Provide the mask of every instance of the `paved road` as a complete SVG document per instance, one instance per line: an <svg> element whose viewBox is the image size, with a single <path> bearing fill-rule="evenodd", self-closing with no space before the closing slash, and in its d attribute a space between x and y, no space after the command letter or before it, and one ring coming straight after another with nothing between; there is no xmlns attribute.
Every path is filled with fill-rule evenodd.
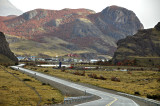
<svg viewBox="0 0 160 106"><path fill-rule="evenodd" d="M67 81L57 78L53 77L54 76L49 76L45 74L44 74L34 71L26 69L16 66L11 66L11 68L23 71L23 72L35 75L36 78L36 76L38 77L42 77L51 81L52 81L62 84L66 86L68 86L81 91L86 91L86 92L100 97L102 99L100 99L93 101L89 102L76 105L77 106L138 106L138 104L137 104L132 100L125 97L109 93L101 91L87 87L80 85Z"/></svg>
<svg viewBox="0 0 160 106"><path fill-rule="evenodd" d="M48 67L59 67L59 64L51 65L53 64L43 64L45 65L41 64L43 65L38 65L36 66ZM70 65L61 65L62 68L63 66L67 68L72 66Z"/></svg>

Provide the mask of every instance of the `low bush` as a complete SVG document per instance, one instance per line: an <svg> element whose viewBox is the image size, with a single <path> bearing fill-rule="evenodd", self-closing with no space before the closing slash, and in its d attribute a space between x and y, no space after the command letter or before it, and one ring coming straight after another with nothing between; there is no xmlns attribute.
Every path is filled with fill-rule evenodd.
<svg viewBox="0 0 160 106"><path fill-rule="evenodd" d="M89 76L88 77L96 79L106 80L106 78L104 78L101 74L99 78L96 74L92 73L87 75Z"/></svg>
<svg viewBox="0 0 160 106"><path fill-rule="evenodd" d="M159 79L158 77L157 82L160 82L160 78Z"/></svg>
<svg viewBox="0 0 160 106"><path fill-rule="evenodd" d="M139 70L144 71L144 69L142 68Z"/></svg>
<svg viewBox="0 0 160 106"><path fill-rule="evenodd" d="M137 91L133 93L136 95L140 95L141 94Z"/></svg>
<svg viewBox="0 0 160 106"><path fill-rule="evenodd" d="M127 74L132 74L132 72L131 71L127 71Z"/></svg>
<svg viewBox="0 0 160 106"><path fill-rule="evenodd" d="M23 79L23 81L31 81L31 79Z"/></svg>
<svg viewBox="0 0 160 106"><path fill-rule="evenodd" d="M42 85L48 85L46 83L42 83Z"/></svg>
<svg viewBox="0 0 160 106"><path fill-rule="evenodd" d="M148 93L147 98L160 100L160 94L158 95L149 95Z"/></svg>
<svg viewBox="0 0 160 106"><path fill-rule="evenodd" d="M99 79L104 80L106 80L106 78L104 78L101 74L99 78Z"/></svg>
<svg viewBox="0 0 160 106"><path fill-rule="evenodd" d="M8 87L6 86L1 86L2 90L8 90Z"/></svg>
<svg viewBox="0 0 160 106"><path fill-rule="evenodd" d="M61 68L61 72L65 72L65 66L64 66L62 67Z"/></svg>
<svg viewBox="0 0 160 106"><path fill-rule="evenodd" d="M116 77L111 77L111 81L121 82L120 81L120 79Z"/></svg>
<svg viewBox="0 0 160 106"><path fill-rule="evenodd" d="M81 72L75 71L77 72L73 72L72 74L81 76L85 76L85 71Z"/></svg>
<svg viewBox="0 0 160 106"><path fill-rule="evenodd" d="M98 79L97 75L93 73L87 75L91 78Z"/></svg>
<svg viewBox="0 0 160 106"><path fill-rule="evenodd" d="M48 72L48 70L44 70L44 72Z"/></svg>

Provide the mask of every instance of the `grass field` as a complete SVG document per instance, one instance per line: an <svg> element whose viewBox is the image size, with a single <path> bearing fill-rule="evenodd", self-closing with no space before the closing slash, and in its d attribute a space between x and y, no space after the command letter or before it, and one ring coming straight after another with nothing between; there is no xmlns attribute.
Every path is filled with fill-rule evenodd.
<svg viewBox="0 0 160 106"><path fill-rule="evenodd" d="M85 71L85 76L82 76L71 74L77 70L66 70L65 72L61 72L61 70L58 70L50 68L36 67L27 66L26 68L41 72L55 76L67 79L72 81L86 83L101 87L127 93L132 94L138 94L138 95L143 97L147 97L147 95L159 95L160 93L160 80L159 82L160 76L160 72L152 71L134 71L130 72L114 71L92 71L94 70L89 71ZM107 79L105 80L91 78L87 75L89 74L93 74L93 73L97 75L98 77L101 76L102 76ZM111 77L112 78L115 77L119 79L121 81L119 82L115 81L111 81ZM78 71L78 72L82 73L82 71Z"/></svg>
<svg viewBox="0 0 160 106"><path fill-rule="evenodd" d="M34 56L38 56L42 54L42 50L43 51L43 55L45 55L49 56L54 57L58 55L59 56L63 56L70 53L85 53L89 51L87 50L71 50L63 46L66 45L67 45L71 44L61 39L55 37L45 38L43 39L43 43L39 43L31 40L29 40L22 38L22 39L17 37L13 35L6 35L7 41L9 42L11 50L17 55L22 55L26 56L27 55ZM14 40L16 42L13 42L13 38Z"/></svg>
<svg viewBox="0 0 160 106"><path fill-rule="evenodd" d="M49 104L58 103L62 102L64 98L62 94L56 89L48 85L43 84L40 82L24 74L19 72L20 71L11 70L13 69L6 68L2 66L4 68L5 68L8 72L3 70L4 69L0 69L0 106L36 106L38 102L40 99L36 93L34 93L36 92L24 84L23 80L24 81L29 85L37 90L37 91L40 95L42 99L42 101L40 104L40 105ZM16 76L20 78L22 81L19 80L9 73L8 73L9 72L13 73Z"/></svg>

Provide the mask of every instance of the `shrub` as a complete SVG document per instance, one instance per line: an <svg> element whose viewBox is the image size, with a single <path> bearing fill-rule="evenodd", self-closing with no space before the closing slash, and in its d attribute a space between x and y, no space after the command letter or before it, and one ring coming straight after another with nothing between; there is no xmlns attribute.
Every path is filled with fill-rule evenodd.
<svg viewBox="0 0 160 106"><path fill-rule="evenodd" d="M2 90L8 90L8 87L6 86L1 86Z"/></svg>
<svg viewBox="0 0 160 106"><path fill-rule="evenodd" d="M61 69L61 72L65 72L65 67L64 65Z"/></svg>
<svg viewBox="0 0 160 106"><path fill-rule="evenodd" d="M133 93L136 95L140 95L141 94L137 91Z"/></svg>
<svg viewBox="0 0 160 106"><path fill-rule="evenodd" d="M88 77L96 79L106 80L106 78L104 78L101 74L99 78L96 74L92 73L87 75L89 76Z"/></svg>
<svg viewBox="0 0 160 106"><path fill-rule="evenodd" d="M77 71L75 72L74 72L71 74L78 75L79 75L79 72Z"/></svg>
<svg viewBox="0 0 160 106"><path fill-rule="evenodd" d="M99 69L98 65L97 67L96 65L96 69Z"/></svg>
<svg viewBox="0 0 160 106"><path fill-rule="evenodd" d="M85 76L85 71L83 71L83 74L82 72L81 76Z"/></svg>
<svg viewBox="0 0 160 106"><path fill-rule="evenodd" d="M99 78L99 79L104 80L106 80L106 78L104 78L101 74Z"/></svg>
<svg viewBox="0 0 160 106"><path fill-rule="evenodd" d="M160 67L159 65L158 70L160 73Z"/></svg>
<svg viewBox="0 0 160 106"><path fill-rule="evenodd" d="M156 94L158 95L151 95L147 94L147 98L154 99L160 100L158 99L160 99L160 95Z"/></svg>
<svg viewBox="0 0 160 106"><path fill-rule="evenodd" d="M98 79L97 75L93 73L92 74L88 74L89 77L91 78Z"/></svg>
<svg viewBox="0 0 160 106"><path fill-rule="evenodd" d="M141 67L141 71L144 71L143 67L142 69Z"/></svg>
<svg viewBox="0 0 160 106"><path fill-rule="evenodd" d="M53 97L52 100L53 104L55 101L55 99Z"/></svg>
<svg viewBox="0 0 160 106"><path fill-rule="evenodd" d="M159 79L158 77L157 82L160 82L160 78Z"/></svg>
<svg viewBox="0 0 160 106"><path fill-rule="evenodd" d="M42 83L42 85L46 85L46 83Z"/></svg>
<svg viewBox="0 0 160 106"><path fill-rule="evenodd" d="M85 76L85 71L83 71L83 73L77 71L73 73L76 75Z"/></svg>
<svg viewBox="0 0 160 106"><path fill-rule="evenodd" d="M44 72L48 72L48 70L44 70Z"/></svg>
<svg viewBox="0 0 160 106"><path fill-rule="evenodd" d="M92 76L94 79L98 79L97 75L93 73Z"/></svg>
<svg viewBox="0 0 160 106"><path fill-rule="evenodd" d="M31 79L23 79L23 81L31 81Z"/></svg>
<svg viewBox="0 0 160 106"><path fill-rule="evenodd" d="M131 71L127 71L127 74L132 74L132 72Z"/></svg>
<svg viewBox="0 0 160 106"><path fill-rule="evenodd" d="M111 81L121 82L120 81L120 79L116 77L111 77Z"/></svg>

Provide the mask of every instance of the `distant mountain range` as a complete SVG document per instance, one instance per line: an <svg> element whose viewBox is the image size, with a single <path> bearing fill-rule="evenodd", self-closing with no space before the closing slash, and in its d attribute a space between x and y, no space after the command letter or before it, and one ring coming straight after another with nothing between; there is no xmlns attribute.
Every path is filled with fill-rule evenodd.
<svg viewBox="0 0 160 106"><path fill-rule="evenodd" d="M114 63L123 62L127 60L135 60L136 64L139 64L143 66L149 66L147 65L154 66L159 66L160 64L160 21L155 27L155 28L139 30L136 34L132 36L128 36L127 38L119 40L117 44L118 46L118 47L114 55L113 60Z"/></svg>
<svg viewBox="0 0 160 106"><path fill-rule="evenodd" d="M7 0L0 0L0 16L5 16L14 15L18 16L22 14L23 12L22 11L18 9Z"/></svg>
<svg viewBox="0 0 160 106"><path fill-rule="evenodd" d="M7 39L10 44L11 49L17 54L22 55L46 55L51 56L60 55L64 55L68 53L95 53L101 55L108 55L112 56L117 46L116 44L117 40L124 38L127 36L135 34L139 29L143 29L143 26L135 14L131 11L121 7L115 6L111 6L106 8L102 11L96 14L94 11L86 9L65 9L57 11L58 10L50 10L38 9L27 12L19 16L0 17L0 25L1 23L0 30L7 35Z"/></svg>

